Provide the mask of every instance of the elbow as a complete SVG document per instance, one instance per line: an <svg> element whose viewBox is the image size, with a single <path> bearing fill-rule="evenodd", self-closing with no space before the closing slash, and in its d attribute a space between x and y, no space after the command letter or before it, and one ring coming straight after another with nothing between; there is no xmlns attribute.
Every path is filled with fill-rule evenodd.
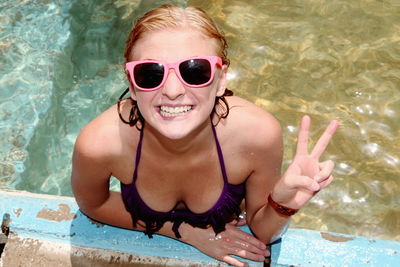
<svg viewBox="0 0 400 267"><path fill-rule="evenodd" d="M92 220L101 222L100 221L102 220L101 217L100 207L95 207L83 204L81 202L77 201L78 206L80 211L81 212L87 217L91 219Z"/></svg>

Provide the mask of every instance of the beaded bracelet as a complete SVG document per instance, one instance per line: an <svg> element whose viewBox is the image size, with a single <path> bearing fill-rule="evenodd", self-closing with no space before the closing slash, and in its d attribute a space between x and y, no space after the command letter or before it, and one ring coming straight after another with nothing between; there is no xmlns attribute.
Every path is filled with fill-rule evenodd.
<svg viewBox="0 0 400 267"><path fill-rule="evenodd" d="M294 215L297 211L298 213L298 209L294 209L281 205L277 203L272 199L271 195L269 195L268 200L268 202L277 213L283 216L287 216L288 217Z"/></svg>

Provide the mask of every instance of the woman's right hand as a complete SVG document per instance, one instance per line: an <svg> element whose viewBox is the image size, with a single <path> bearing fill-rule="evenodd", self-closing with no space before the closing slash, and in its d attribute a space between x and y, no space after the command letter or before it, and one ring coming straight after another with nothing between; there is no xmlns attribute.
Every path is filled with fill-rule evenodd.
<svg viewBox="0 0 400 267"><path fill-rule="evenodd" d="M216 235L212 228L203 229L191 227L190 225L184 224L189 231L183 234L183 241L194 246L204 253L218 260L223 261L231 265L240 267L244 266L248 266L248 263L239 260L230 255L234 255L254 261L264 261L265 257L269 256L270 252L267 250L266 245L253 236L245 232L230 224L226 224L226 230ZM183 229L182 225L180 229Z"/></svg>

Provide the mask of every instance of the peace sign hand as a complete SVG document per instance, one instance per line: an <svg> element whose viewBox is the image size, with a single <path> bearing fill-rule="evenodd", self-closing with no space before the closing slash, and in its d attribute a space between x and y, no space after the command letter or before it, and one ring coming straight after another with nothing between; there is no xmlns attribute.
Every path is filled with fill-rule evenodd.
<svg viewBox="0 0 400 267"><path fill-rule="evenodd" d="M284 206L295 209L299 209L306 203L319 191L327 186L332 182L333 178L331 174L335 165L331 160L320 162L319 159L324 152L337 128L340 122L336 120L331 121L329 125L318 141L310 155L308 152L308 144L310 123L310 119L307 115L302 118L299 132L295 157L285 173L275 186L271 196L274 201Z"/></svg>

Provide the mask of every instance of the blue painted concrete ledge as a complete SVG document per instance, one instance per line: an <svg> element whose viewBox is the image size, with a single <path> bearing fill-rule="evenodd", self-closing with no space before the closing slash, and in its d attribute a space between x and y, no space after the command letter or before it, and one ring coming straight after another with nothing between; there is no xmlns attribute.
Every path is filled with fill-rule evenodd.
<svg viewBox="0 0 400 267"><path fill-rule="evenodd" d="M182 266L188 265L199 266L207 265L214 266L219 266L224 264L200 252L195 248L184 243L156 234L153 239L147 238L143 233L114 227L97 223L91 220L81 213L74 199L69 197L33 194L28 192L0 190L0 215L3 220L3 226L9 226L10 235L17 236L19 241L25 239L41 240L64 244L60 247L71 246L85 248L97 249L135 255L141 257L155 257L161 259L170 259L169 265L180 261ZM339 234L297 229L289 229L280 242L272 246L272 266L390 266L400 266L400 242L373 239ZM249 262L251 266L264 266L258 262ZM168 265L168 261L164 261L163 266ZM247 231L246 227L242 228Z"/></svg>

